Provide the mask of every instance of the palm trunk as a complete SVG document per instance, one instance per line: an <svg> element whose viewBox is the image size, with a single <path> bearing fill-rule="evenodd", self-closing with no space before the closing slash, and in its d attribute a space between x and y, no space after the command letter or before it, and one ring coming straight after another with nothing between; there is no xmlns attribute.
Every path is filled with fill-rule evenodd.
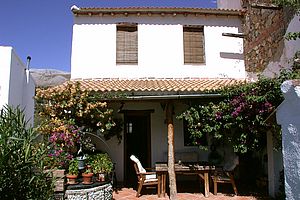
<svg viewBox="0 0 300 200"><path fill-rule="evenodd" d="M175 167L174 148L174 134L173 115L173 104L172 102L168 102L167 105L166 114L168 130L168 171L169 177L170 199L172 200L176 200L177 198L177 189L176 182Z"/></svg>

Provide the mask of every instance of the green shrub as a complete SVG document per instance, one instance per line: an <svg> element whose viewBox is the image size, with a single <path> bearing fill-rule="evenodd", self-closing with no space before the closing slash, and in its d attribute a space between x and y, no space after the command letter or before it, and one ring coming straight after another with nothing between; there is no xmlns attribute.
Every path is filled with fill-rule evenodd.
<svg viewBox="0 0 300 200"><path fill-rule="evenodd" d="M33 128L27 128L29 127L24 115L23 110L6 106L0 112L0 199L8 199L12 200L17 199L38 199L42 200L51 198L53 193L53 186L52 181L47 180L47 175L43 171L44 164L43 163L43 159L46 155L46 150L45 145L37 140L38 135Z"/></svg>
<svg viewBox="0 0 300 200"><path fill-rule="evenodd" d="M98 153L100 154L93 155L91 159L91 165L94 173L110 173L113 169L113 163L111 159L107 153Z"/></svg>

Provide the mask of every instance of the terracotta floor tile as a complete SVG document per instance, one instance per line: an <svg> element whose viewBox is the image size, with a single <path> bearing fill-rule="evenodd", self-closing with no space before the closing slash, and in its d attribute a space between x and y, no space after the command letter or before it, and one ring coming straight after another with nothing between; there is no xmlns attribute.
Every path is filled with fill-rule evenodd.
<svg viewBox="0 0 300 200"><path fill-rule="evenodd" d="M230 194L226 194L218 193L217 195L213 195L211 192L208 198L205 198L203 194L201 193L179 193L177 194L178 200L255 200L262 199L261 197L247 196L237 196ZM137 191L132 188L122 188L119 190L114 192L113 195L113 199L116 200L167 200L170 198L167 196L164 198L158 198L157 194L154 193L155 191L151 193L148 192L146 193L142 191L142 195L138 198L136 196L136 192ZM266 196L264 199L268 199Z"/></svg>

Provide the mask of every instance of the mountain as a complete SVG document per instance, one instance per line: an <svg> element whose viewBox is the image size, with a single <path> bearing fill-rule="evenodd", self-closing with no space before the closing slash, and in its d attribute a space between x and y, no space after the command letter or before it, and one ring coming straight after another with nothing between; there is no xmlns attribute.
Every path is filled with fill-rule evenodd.
<svg viewBox="0 0 300 200"><path fill-rule="evenodd" d="M35 69L31 68L30 71L31 74L36 84L36 87L43 87L54 86L59 85L69 80L70 80L71 75L70 72L63 71L59 70L51 69Z"/></svg>

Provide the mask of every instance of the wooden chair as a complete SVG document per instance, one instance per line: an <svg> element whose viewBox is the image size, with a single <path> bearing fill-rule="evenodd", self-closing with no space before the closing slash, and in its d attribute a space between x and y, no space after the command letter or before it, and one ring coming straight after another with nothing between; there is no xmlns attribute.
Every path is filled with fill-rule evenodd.
<svg viewBox="0 0 300 200"><path fill-rule="evenodd" d="M143 186L147 186L152 185L152 186L154 185L158 187L158 179L156 175L156 172L146 172L146 171L143 167L138 159L133 155L131 155L130 158L133 162L134 168L137 175L138 183L138 187L136 197L139 197Z"/></svg>
<svg viewBox="0 0 300 200"><path fill-rule="evenodd" d="M231 183L232 186L234 191L235 195L238 195L237 187L236 187L234 179L234 171L236 167L238 164L238 156L236 159L235 157L232 163L228 165L225 164L225 166L220 168L216 168L216 169L211 177L213 181L214 185L214 195L217 195L218 185L218 183Z"/></svg>

